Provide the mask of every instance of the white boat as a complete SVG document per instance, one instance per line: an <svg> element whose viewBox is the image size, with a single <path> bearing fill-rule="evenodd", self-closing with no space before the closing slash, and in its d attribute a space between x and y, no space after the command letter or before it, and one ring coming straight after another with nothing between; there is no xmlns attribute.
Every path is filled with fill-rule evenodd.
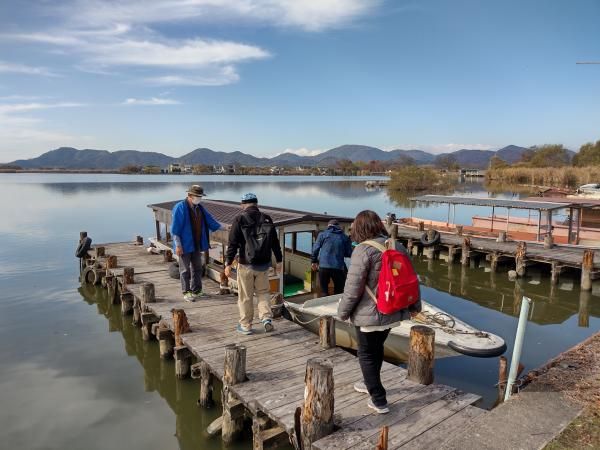
<svg viewBox="0 0 600 450"><path fill-rule="evenodd" d="M581 186L577 189L577 193L583 196L589 197L600 198L600 184L596 183L592 183L590 184L586 184Z"/></svg>
<svg viewBox="0 0 600 450"><path fill-rule="evenodd" d="M502 338L491 333L479 330L436 307L422 300L422 312L411 320L402 321L401 325L392 329L385 345L385 356L387 360L402 362L407 360L409 337L411 327L415 325L427 325L435 330L435 357L440 358L460 355L460 354L477 357L494 357L503 354L506 349L506 344ZM337 308L340 295L335 295L306 301L302 303L285 302L285 306L294 320L317 334L319 325L318 318L325 316L333 316L336 321L336 342L339 346L352 349L356 349L355 327L348 322L340 320L337 316Z"/></svg>

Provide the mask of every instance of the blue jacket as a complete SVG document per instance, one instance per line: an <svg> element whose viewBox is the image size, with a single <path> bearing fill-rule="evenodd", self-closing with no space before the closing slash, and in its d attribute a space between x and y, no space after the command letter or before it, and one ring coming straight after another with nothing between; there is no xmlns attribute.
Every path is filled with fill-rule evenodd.
<svg viewBox="0 0 600 450"><path fill-rule="evenodd" d="M201 209L204 218L202 226L201 240L198 249L195 248L195 244L193 236L190 214L190 208L186 198L175 205L172 211L171 236L178 236L181 241L184 253L191 253L197 250L205 251L209 249L209 238L207 230L215 231L221 228L220 223L215 220L205 208L200 205L194 207L195 210ZM175 238L172 245L175 251Z"/></svg>
<svg viewBox="0 0 600 450"><path fill-rule="evenodd" d="M329 226L326 230L320 233L313 247L311 260L314 264L318 262L320 267L334 269L345 269L344 261L344 257L350 257L352 253L352 247L350 238L337 226Z"/></svg>

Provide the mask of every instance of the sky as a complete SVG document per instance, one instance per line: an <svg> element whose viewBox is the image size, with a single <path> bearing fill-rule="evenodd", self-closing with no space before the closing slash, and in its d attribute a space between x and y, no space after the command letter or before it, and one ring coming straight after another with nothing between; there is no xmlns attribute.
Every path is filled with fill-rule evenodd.
<svg viewBox="0 0 600 450"><path fill-rule="evenodd" d="M29 158L62 146L111 150L134 149L180 156L200 146L227 152L238 150L260 156L272 156L288 151L309 156L343 144L371 145L385 150L414 148L439 153L465 148L496 149L511 144L526 146L558 142L576 151L582 143L600 139L600 64L576 64L580 62L600 61L600 0L504 0L498 3L479 0L111 0L1 0L0 5L0 162Z"/></svg>

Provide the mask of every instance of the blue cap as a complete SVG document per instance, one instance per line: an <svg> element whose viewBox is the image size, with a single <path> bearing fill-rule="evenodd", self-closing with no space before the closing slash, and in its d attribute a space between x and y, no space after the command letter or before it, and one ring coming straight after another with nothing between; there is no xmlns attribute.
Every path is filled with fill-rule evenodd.
<svg viewBox="0 0 600 450"><path fill-rule="evenodd" d="M249 203L256 203L258 202L257 197L254 193L245 193L247 194L243 194L241 198L241 202L242 204Z"/></svg>

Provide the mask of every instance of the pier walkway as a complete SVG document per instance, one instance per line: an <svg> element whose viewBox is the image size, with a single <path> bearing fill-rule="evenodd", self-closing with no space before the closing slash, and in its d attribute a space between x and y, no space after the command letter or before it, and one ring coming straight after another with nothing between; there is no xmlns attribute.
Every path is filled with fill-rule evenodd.
<svg viewBox="0 0 600 450"><path fill-rule="evenodd" d="M174 348L175 360L191 363L194 358L197 362L189 370L194 378L199 378L203 390L213 378L223 379L227 347L232 345L245 346L245 381L228 385L223 397L231 395L226 413L235 418L234 409L242 410L242 416L253 418L254 449L266 448L289 440L297 449L299 440L299 410L305 400L305 378L307 363L314 358L324 358L333 366L334 398L334 429L332 433L313 442L312 449L374 449L382 427L388 426L389 449L402 448L437 448L465 427L476 417L486 412L471 405L480 399L477 395L460 392L452 387L438 384L422 385L408 380L406 369L384 362L382 377L387 390L390 414L377 415L366 407L367 396L353 391L353 384L362 378L357 358L341 348L324 348L319 342L319 338L299 325L284 319L274 320L275 332L265 333L259 323L255 324L255 334L247 336L237 334L234 329L239 316L235 295L219 295L219 285L207 279L203 280L207 297L192 303L183 302L179 281L169 277L167 257L149 253L144 246L131 243L114 243L99 245L91 250L81 277L88 282L106 285L113 302L122 302L122 313L134 312L134 323L138 321L145 339L161 339L161 357L164 343L180 338L183 345ZM179 335L179 324L174 323L173 309L184 310L190 330ZM186 376L185 365L180 364L178 376Z"/></svg>

